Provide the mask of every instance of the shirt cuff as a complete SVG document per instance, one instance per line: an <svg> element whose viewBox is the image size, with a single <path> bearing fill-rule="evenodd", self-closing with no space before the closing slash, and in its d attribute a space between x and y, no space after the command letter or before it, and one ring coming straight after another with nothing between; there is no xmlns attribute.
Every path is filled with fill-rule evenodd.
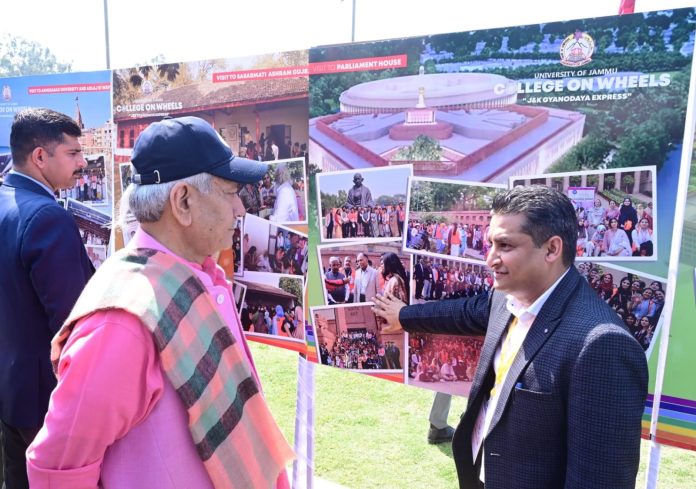
<svg viewBox="0 0 696 489"><path fill-rule="evenodd" d="M33 489L97 489L101 472L102 458L93 463L85 466L72 469L44 469L37 466L27 456L27 470L29 482L29 486Z"/></svg>

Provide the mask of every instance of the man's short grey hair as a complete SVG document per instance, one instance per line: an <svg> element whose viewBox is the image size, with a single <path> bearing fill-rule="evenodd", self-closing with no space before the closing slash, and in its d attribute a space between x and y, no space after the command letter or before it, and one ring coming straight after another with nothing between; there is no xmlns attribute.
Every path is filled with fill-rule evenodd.
<svg viewBox="0 0 696 489"><path fill-rule="evenodd" d="M275 181L276 185L280 185L291 180L291 176L288 167L284 164L280 164L276 166L275 173Z"/></svg>
<svg viewBox="0 0 696 489"><path fill-rule="evenodd" d="M202 193L212 193L214 176L207 173L201 173L185 178L160 184L139 185L132 183L126 189L121 199L120 214L120 225L125 228L125 222L127 211L131 213L139 223L157 222L161 219L171 191L176 184L181 182L186 183L194 187Z"/></svg>
<svg viewBox="0 0 696 489"><path fill-rule="evenodd" d="M338 262L340 264L341 261L340 261L339 257L335 256L331 256L329 260L329 264L331 265L336 262Z"/></svg>

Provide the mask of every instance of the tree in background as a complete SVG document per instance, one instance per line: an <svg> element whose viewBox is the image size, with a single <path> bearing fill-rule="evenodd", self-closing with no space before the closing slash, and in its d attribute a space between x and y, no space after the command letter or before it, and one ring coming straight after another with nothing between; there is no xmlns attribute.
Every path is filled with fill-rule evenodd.
<svg viewBox="0 0 696 489"><path fill-rule="evenodd" d="M337 195L321 192L320 199L322 208L324 212L331 208L336 208L343 207L347 200L347 192L344 190L339 190Z"/></svg>
<svg viewBox="0 0 696 489"><path fill-rule="evenodd" d="M400 148L391 158L392 161L440 161L443 150L438 140L426 135L419 135L410 146Z"/></svg>
<svg viewBox="0 0 696 489"><path fill-rule="evenodd" d="M186 64L161 62L163 56L159 55L152 63L113 71L113 80L114 100L115 104L129 104L138 98L156 91L161 91L170 89L190 83L193 78ZM144 93L145 82L149 83L149 92Z"/></svg>
<svg viewBox="0 0 696 489"><path fill-rule="evenodd" d="M297 304L301 305L303 304L302 281L294 278L284 277L279 278L279 288L295 296Z"/></svg>
<svg viewBox="0 0 696 489"><path fill-rule="evenodd" d="M24 76L42 74L71 72L71 63L60 63L55 56L49 49L44 47L37 42L5 34L0 39L0 76L4 77L11 76Z"/></svg>

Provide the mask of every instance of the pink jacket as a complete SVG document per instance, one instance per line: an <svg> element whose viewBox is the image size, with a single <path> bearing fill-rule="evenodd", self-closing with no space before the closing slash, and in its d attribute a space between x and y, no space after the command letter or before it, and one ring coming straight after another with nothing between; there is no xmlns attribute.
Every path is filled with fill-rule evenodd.
<svg viewBox="0 0 696 489"><path fill-rule="evenodd" d="M61 355L58 385L52 394L44 425L27 452L27 467L31 489L82 489L102 487L106 489L136 489L213 488L212 484L194 447L188 427L187 414L176 392L161 370L157 351L150 333L135 316L120 310L98 311L78 322ZM258 382L258 377L223 271L209 259L201 266L179 258L194 270L218 305L218 311L228 323L235 338L243 347ZM138 230L128 246L135 248L151 248L174 254L142 230ZM282 472L276 487L289 487L286 474Z"/></svg>

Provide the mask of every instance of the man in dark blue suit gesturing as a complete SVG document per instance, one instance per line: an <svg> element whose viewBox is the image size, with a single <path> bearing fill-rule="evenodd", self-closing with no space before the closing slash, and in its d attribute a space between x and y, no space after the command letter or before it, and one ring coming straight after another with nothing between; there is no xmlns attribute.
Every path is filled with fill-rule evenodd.
<svg viewBox="0 0 696 489"><path fill-rule="evenodd" d="M382 332L400 331L486 336L465 412L454 434L452 445L460 488L517 489L634 488L639 459L641 422L648 381L647 362L641 347L626 330L620 318L602 301L573 267L576 248L577 218L570 200L561 192L542 186L513 188L494 197L488 241L491 247L486 260L496 279L492 295L408 306L391 296L375 298L374 312L389 322Z"/></svg>
<svg viewBox="0 0 696 489"><path fill-rule="evenodd" d="M0 421L2 426L3 468L7 489L28 488L25 457L27 447L41 427L48 407L49 396L56 384L50 362L50 341L61 326L94 270L88 258L76 224L71 215L56 202L54 192L59 189L72 187L86 165L78 139L82 130L73 120L63 114L47 109L28 109L17 114L12 125L10 143L14 168L5 178L0 191L0 370Z"/></svg>

